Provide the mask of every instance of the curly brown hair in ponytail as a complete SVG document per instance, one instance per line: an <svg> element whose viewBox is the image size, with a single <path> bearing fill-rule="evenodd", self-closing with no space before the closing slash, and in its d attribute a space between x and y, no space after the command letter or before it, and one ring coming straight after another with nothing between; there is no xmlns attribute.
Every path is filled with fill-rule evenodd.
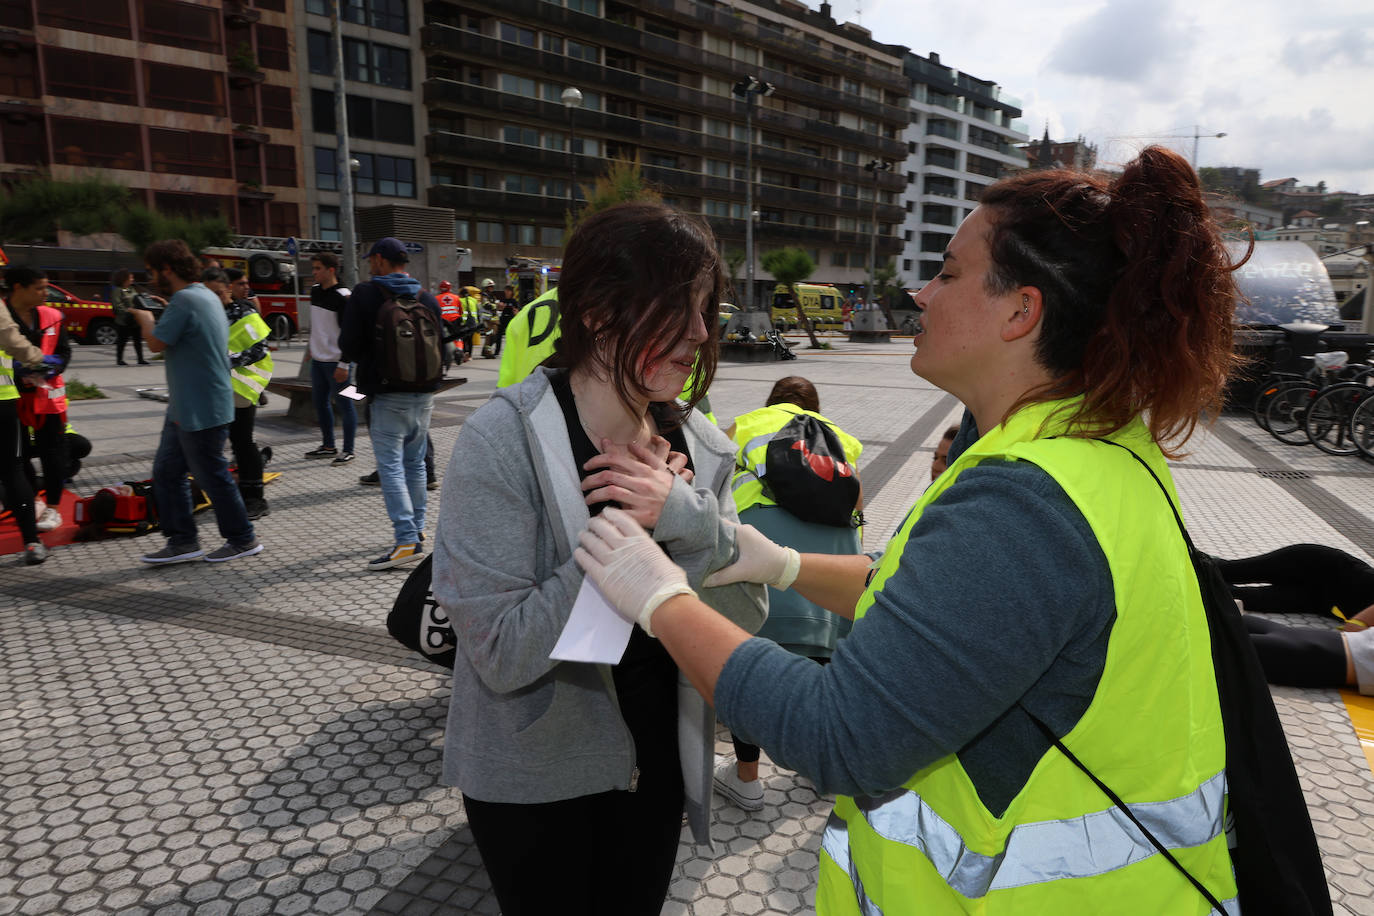
<svg viewBox="0 0 1374 916"><path fill-rule="evenodd" d="M1195 173L1183 157L1153 145L1142 151L1113 182L1091 174L1060 170L1028 172L996 183L981 196L992 225L988 240L992 263L986 281L990 293L1003 294L1023 285L1039 288L1044 305L1036 357L1055 379L1049 385L1028 394L1016 405L1081 395L1083 399L1069 426L1077 436L1104 436L1120 429L1143 413L1152 436L1170 458L1189 439L1204 411L1219 411L1227 375L1240 363L1232 348L1232 317L1237 299L1230 258L1204 200Z"/></svg>

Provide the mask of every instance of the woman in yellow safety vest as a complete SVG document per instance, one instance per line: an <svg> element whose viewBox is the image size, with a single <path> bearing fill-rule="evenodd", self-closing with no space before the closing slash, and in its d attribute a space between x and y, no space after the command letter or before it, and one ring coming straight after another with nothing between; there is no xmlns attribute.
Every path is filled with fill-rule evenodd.
<svg viewBox="0 0 1374 916"><path fill-rule="evenodd" d="M37 531L32 488L24 472L23 443L28 434L19 418L20 391L17 377L21 368L58 373L66 361L55 354L47 354L28 340L4 303L0 299L0 501L12 514L19 528L24 545L25 561L30 566L46 561L48 552ZM45 275L31 268L11 267L6 272L6 284L11 293L15 287L30 287L36 284L45 290L47 283Z"/></svg>
<svg viewBox="0 0 1374 916"><path fill-rule="evenodd" d="M919 499L876 564L864 556L800 555L741 525L739 560L706 584L744 580L790 588L856 623L825 668L744 633L688 594L680 572L623 514L611 510L591 522L576 556L616 609L657 636L731 729L839 798L822 840L817 908L822 914L1023 914L1027 913L1238 914L1237 891L1225 833L1225 746L1207 624L1194 571L1169 505L1177 502L1165 458L1186 441L1204 410L1218 406L1232 356L1233 269L1189 164L1173 152L1150 146L1114 180L1068 171L1027 172L989 187L948 245L941 273L922 290L912 370L960 399L968 409L947 469ZM1146 823L1171 862L1067 755L1072 754Z"/></svg>

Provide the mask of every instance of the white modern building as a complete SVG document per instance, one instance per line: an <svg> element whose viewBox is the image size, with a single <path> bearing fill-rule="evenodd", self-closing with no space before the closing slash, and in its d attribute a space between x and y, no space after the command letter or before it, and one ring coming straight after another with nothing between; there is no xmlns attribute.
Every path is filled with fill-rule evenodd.
<svg viewBox="0 0 1374 916"><path fill-rule="evenodd" d="M983 189L1004 175L1027 167L1026 155L1016 147L1028 140L1019 100L1006 94L998 85L943 65L935 52L926 57L908 54L903 68L912 81L911 122L905 134L908 155L903 165L907 181L904 197L905 217L902 229L904 246L898 267L899 282L914 288L939 273L943 252L957 225L974 208Z"/></svg>

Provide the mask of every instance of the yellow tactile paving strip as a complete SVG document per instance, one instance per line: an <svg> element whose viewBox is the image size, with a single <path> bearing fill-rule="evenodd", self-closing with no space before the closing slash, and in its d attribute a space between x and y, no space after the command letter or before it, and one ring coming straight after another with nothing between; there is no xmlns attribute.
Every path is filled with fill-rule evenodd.
<svg viewBox="0 0 1374 916"><path fill-rule="evenodd" d="M1374 697L1363 696L1348 690L1342 690L1341 694L1355 731L1372 772L1374 772Z"/></svg>

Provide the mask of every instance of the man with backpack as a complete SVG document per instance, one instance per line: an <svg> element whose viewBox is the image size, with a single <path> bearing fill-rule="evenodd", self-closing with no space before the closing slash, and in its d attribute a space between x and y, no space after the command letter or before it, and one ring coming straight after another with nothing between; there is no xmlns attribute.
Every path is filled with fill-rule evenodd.
<svg viewBox="0 0 1374 916"><path fill-rule="evenodd" d="M381 570L418 561L423 556L422 541L426 511L426 476L424 458L434 394L442 377L442 322L440 304L405 271L409 258L402 242L389 236L376 241L366 255L372 279L355 287L344 311L339 342L342 361L356 363L356 388L369 397L371 439L386 510L393 526L394 548L368 564L368 569Z"/></svg>

